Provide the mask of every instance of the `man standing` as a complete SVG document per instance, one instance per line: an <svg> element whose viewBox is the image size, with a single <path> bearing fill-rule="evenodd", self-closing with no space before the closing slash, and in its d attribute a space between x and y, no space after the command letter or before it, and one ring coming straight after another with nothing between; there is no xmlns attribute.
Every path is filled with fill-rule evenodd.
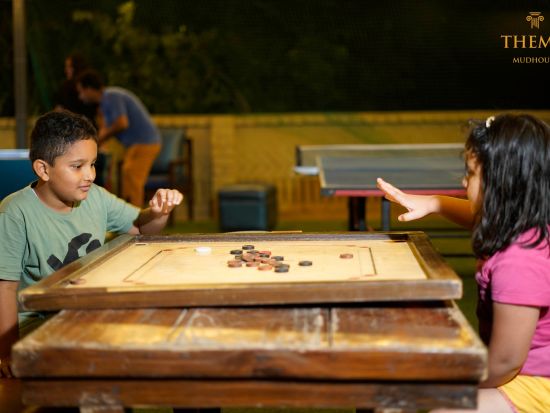
<svg viewBox="0 0 550 413"><path fill-rule="evenodd" d="M122 165L121 178L122 186L120 195L124 199L139 207L143 207L144 199L144 187L154 161L161 149L159 130L154 124L147 110L139 98L129 91L119 87L105 87L98 73L89 69L77 77L77 89L81 100L86 103L95 103L99 104L102 117L98 135L100 145L112 137L116 137L125 148L125 152Z"/></svg>

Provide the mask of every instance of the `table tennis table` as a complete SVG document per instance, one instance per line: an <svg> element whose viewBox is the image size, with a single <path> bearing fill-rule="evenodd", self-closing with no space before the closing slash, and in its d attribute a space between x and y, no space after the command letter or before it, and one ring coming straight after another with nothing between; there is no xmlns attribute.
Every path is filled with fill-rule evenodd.
<svg viewBox="0 0 550 413"><path fill-rule="evenodd" d="M464 145L460 143L449 143L445 144L410 144L304 145L297 147L296 158L297 163L296 172L304 174L318 174L322 194L326 196L348 197L348 230L367 230L367 197L381 197L381 230L390 231L390 202L383 197L383 192L376 187L376 180L379 176L408 193L421 194L436 194L454 196L465 196L466 192L461 183L464 172L464 162L462 156Z"/></svg>

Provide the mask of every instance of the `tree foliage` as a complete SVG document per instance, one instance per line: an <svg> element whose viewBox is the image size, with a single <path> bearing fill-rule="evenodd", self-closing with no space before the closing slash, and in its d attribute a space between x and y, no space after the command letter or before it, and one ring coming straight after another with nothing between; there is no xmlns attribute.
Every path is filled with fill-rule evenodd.
<svg viewBox="0 0 550 413"><path fill-rule="evenodd" d="M474 9L468 1L448 2L444 0L373 2L350 0L205 0L198 2L179 0L26 0L29 71L30 113L40 113L53 107L57 90L63 78L63 61L68 54L77 51L86 56L109 84L127 88L138 94L153 113L229 113L301 111L333 111L532 108L545 108L547 104L544 94L532 92L534 79L539 90L545 90L547 64L520 65L511 63L514 54L544 56L544 50L515 51L501 47L500 35L508 33L529 34L529 26L525 24L525 6L516 2L498 3L480 0ZM0 59L0 115L13 115L12 53L5 53ZM9 3L1 0L0 47L8 52L11 47L11 33ZM545 35L547 28L541 26L540 34Z"/></svg>
<svg viewBox="0 0 550 413"><path fill-rule="evenodd" d="M174 30L160 30L157 34L135 24L135 2L127 1L118 7L117 14L114 18L102 11L74 10L73 19L77 26L85 26L92 35L95 47L105 51L109 58L102 63L101 71L105 77L107 84L124 86L139 89L138 94L147 104L152 112L161 113L196 112L226 110L231 107L234 111L248 111L248 103L232 85L229 77L216 62L215 51L220 47L216 30L205 31L198 34L190 32L185 25L181 24Z"/></svg>

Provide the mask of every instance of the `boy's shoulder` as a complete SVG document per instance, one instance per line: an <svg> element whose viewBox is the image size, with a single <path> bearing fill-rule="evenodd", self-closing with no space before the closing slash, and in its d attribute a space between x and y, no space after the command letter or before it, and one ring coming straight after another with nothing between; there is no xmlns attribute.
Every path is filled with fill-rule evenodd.
<svg viewBox="0 0 550 413"><path fill-rule="evenodd" d="M135 210L136 215L139 213L140 209L128 203L106 189L96 184L92 184L87 198L81 202L80 206L84 206L84 209L90 210L103 211L104 213L108 213L121 210Z"/></svg>
<svg viewBox="0 0 550 413"><path fill-rule="evenodd" d="M89 193L87 198L81 202L85 203L100 202L104 202L107 200L118 200L123 203L123 200L118 198L117 196L113 194L103 187L93 183L90 187Z"/></svg>
<svg viewBox="0 0 550 413"><path fill-rule="evenodd" d="M12 212L16 210L20 210L33 204L35 199L38 199L31 186L29 185L5 197L0 203L0 213L7 213Z"/></svg>
<svg viewBox="0 0 550 413"><path fill-rule="evenodd" d="M35 213L56 214L53 210L49 210L38 198L31 185L29 185L13 193L4 198L0 203L0 213L5 213L9 215L26 215L29 213ZM97 208L99 205L103 205L105 201L111 194L104 189L94 184L90 187L90 191L88 197L84 202L87 207Z"/></svg>

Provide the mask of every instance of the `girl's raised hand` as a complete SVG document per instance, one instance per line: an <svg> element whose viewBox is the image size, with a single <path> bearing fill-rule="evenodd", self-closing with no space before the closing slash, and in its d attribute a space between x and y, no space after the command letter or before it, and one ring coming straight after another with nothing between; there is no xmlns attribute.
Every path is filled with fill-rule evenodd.
<svg viewBox="0 0 550 413"><path fill-rule="evenodd" d="M386 182L381 178L377 178L377 187L384 192L385 198L392 202L399 204L406 208L409 212L399 215L398 220L401 221L410 221L422 218L436 211L435 204L436 200L435 197L426 195L419 195L407 194L390 184Z"/></svg>
<svg viewBox="0 0 550 413"><path fill-rule="evenodd" d="M174 208L182 202L183 198L183 194L177 190L173 189L158 189L153 197L149 202L149 206L150 206L153 213L158 214L166 215L170 213Z"/></svg>

